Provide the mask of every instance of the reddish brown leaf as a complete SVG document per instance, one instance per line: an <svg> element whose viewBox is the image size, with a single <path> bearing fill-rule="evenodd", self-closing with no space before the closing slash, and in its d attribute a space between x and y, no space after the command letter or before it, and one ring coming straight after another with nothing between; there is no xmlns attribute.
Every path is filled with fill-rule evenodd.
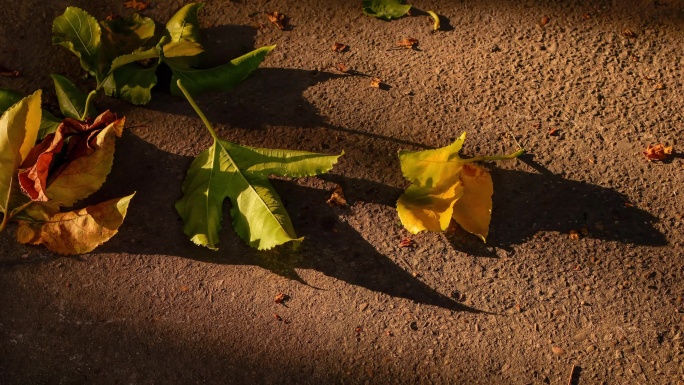
<svg viewBox="0 0 684 385"><path fill-rule="evenodd" d="M419 43L418 39L412 38L406 38L396 44L399 46L408 49L413 49Z"/></svg>
<svg viewBox="0 0 684 385"><path fill-rule="evenodd" d="M21 165L18 174L21 190L34 201L48 201L47 187L66 169L72 164L93 154L100 146L103 138L98 139L98 135L106 128L112 125L115 136L120 136L123 128L123 119L117 119L116 115L108 110L93 120L89 121L83 121L67 118L61 123L56 132L46 136L41 143L32 148ZM91 193L97 190L110 170L106 167L98 173L106 175L93 175L92 168L82 172L89 171L88 182L92 183ZM98 159L92 159L99 166L106 166L105 162L112 160ZM113 159L113 146L105 150L108 156L110 151ZM62 155L58 162L55 157Z"/></svg>
<svg viewBox="0 0 684 385"><path fill-rule="evenodd" d="M145 10L149 7L150 3L145 1L133 0L127 0L129 1L124 2L124 7L134 9L139 11L143 11Z"/></svg>
<svg viewBox="0 0 684 385"><path fill-rule="evenodd" d="M274 12L267 12L266 14L270 22L271 22L276 25L277 29L284 30L286 27L287 21L287 17L283 14L276 11Z"/></svg>
<svg viewBox="0 0 684 385"><path fill-rule="evenodd" d="M20 72L16 70L13 70L0 66L0 76L7 77L13 77L11 78L19 77L21 76Z"/></svg>
<svg viewBox="0 0 684 385"><path fill-rule="evenodd" d="M347 73L349 70L349 68L343 63L336 63L336 69L339 71L343 73Z"/></svg>
<svg viewBox="0 0 684 385"><path fill-rule="evenodd" d="M399 244L400 247L414 247L414 242L409 238L405 238L401 240Z"/></svg>
<svg viewBox="0 0 684 385"><path fill-rule="evenodd" d="M283 304L286 301L290 299L290 298L288 295L281 292L277 294L275 298L275 303L279 304Z"/></svg>
<svg viewBox="0 0 684 385"><path fill-rule="evenodd" d="M555 127L553 128L551 128L548 133L549 136L559 136L559 132L560 132L559 128Z"/></svg>
<svg viewBox="0 0 684 385"><path fill-rule="evenodd" d="M547 16L544 16L540 21L540 26L544 26L548 24L550 20L551 19Z"/></svg>
<svg viewBox="0 0 684 385"><path fill-rule="evenodd" d="M569 233L569 238L573 240L578 240L580 236L577 230L571 230Z"/></svg>
<svg viewBox="0 0 684 385"><path fill-rule="evenodd" d="M337 185L334 190L331 196L327 201L330 207L335 206L345 207L347 206L347 202L343 191L341 186Z"/></svg>
<svg viewBox="0 0 684 385"><path fill-rule="evenodd" d="M275 313L273 313L274 318L278 321L282 322L283 321L282 317Z"/></svg>
<svg viewBox="0 0 684 385"><path fill-rule="evenodd" d="M649 145L643 153L649 161L662 161L667 159L671 156L673 152L673 146L666 147L662 144L653 145Z"/></svg>
<svg viewBox="0 0 684 385"><path fill-rule="evenodd" d="M340 43L337 42L333 44L332 49L335 52L344 52L348 47L347 45Z"/></svg>

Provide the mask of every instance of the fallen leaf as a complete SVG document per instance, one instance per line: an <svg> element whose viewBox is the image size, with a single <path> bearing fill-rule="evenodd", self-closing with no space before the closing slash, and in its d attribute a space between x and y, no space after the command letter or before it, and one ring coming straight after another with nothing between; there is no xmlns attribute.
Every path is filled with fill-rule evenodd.
<svg viewBox="0 0 684 385"><path fill-rule="evenodd" d="M337 42L333 44L332 49L335 52L344 52L348 47L347 45L340 43Z"/></svg>
<svg viewBox="0 0 684 385"><path fill-rule="evenodd" d="M552 128L551 128L548 133L549 136L559 136L560 129L556 127Z"/></svg>
<svg viewBox="0 0 684 385"><path fill-rule="evenodd" d="M181 293L182 292L186 292L189 291L189 286L185 285L182 285L180 288Z"/></svg>
<svg viewBox="0 0 684 385"><path fill-rule="evenodd" d="M275 298L275 303L278 304L282 304L286 301L290 299L290 298L288 295L281 292L277 294Z"/></svg>
<svg viewBox="0 0 684 385"><path fill-rule="evenodd" d="M379 78L375 77L371 79L370 86L376 88L380 88L381 86L381 81Z"/></svg>
<svg viewBox="0 0 684 385"><path fill-rule="evenodd" d="M579 240L580 236L578 231L576 230L570 230L569 234L569 238L573 240Z"/></svg>
<svg viewBox="0 0 684 385"><path fill-rule="evenodd" d="M149 7L150 3L145 1L133 0L127 0L129 1L124 2L124 7L134 9L139 11L143 11L145 10Z"/></svg>
<svg viewBox="0 0 684 385"><path fill-rule="evenodd" d="M287 21L287 17L283 14L276 11L274 12L267 12L266 14L270 22L271 22L276 25L277 29L284 30L286 27Z"/></svg>
<svg viewBox="0 0 684 385"><path fill-rule="evenodd" d="M671 156L673 152L673 146L666 147L662 144L652 145L650 143L643 153L649 161L662 161L667 159Z"/></svg>
<svg viewBox="0 0 684 385"><path fill-rule="evenodd" d="M409 13L412 5L406 4L401 0L363 0L363 13L366 15L388 20L399 18Z"/></svg>
<svg viewBox="0 0 684 385"><path fill-rule="evenodd" d="M11 77L13 78L21 76L20 72L16 70L7 69L7 68L0 66L0 76L7 77Z"/></svg>
<svg viewBox="0 0 684 385"><path fill-rule="evenodd" d="M391 337L392 335L393 337L393 333L389 330L385 330L385 333L386 335Z"/></svg>
<svg viewBox="0 0 684 385"><path fill-rule="evenodd" d="M398 46L409 49L413 49L419 43L418 39L412 38L407 38L397 43Z"/></svg>
<svg viewBox="0 0 684 385"><path fill-rule="evenodd" d="M345 207L347 206L347 202L342 188L340 185L337 185L334 190L331 196L331 197L326 201L330 207L334 206Z"/></svg>
<svg viewBox="0 0 684 385"><path fill-rule="evenodd" d="M42 204L34 204L23 212L31 218L31 220L18 220L17 239L20 243L43 244L50 250L57 253L69 255L89 252L108 240L116 234L126 215L130 201L134 194L125 197L114 199L81 209L63 213L58 212L56 208Z"/></svg>
<svg viewBox="0 0 684 385"><path fill-rule="evenodd" d="M623 35L624 36L628 38L635 38L638 36L632 30L628 29L624 29L622 33Z"/></svg>
<svg viewBox="0 0 684 385"><path fill-rule="evenodd" d="M274 318L278 321L282 322L283 321L282 317L275 313L273 313Z"/></svg>
<svg viewBox="0 0 684 385"><path fill-rule="evenodd" d="M484 242L486 238L491 217L493 186L490 174L483 168L472 163L481 160L499 160L512 159L523 154L523 149L509 155L463 159L458 155L466 136L464 132L455 142L448 146L432 150L413 152L400 151L399 155L403 176L412 183L400 197L397 203L397 209L400 220L406 229L413 234L426 230L433 231L446 231L452 218L465 230L479 236Z"/></svg>
<svg viewBox="0 0 684 385"><path fill-rule="evenodd" d="M665 85L661 83L657 83L654 88L656 90L663 90L667 87Z"/></svg>
<svg viewBox="0 0 684 385"><path fill-rule="evenodd" d="M355 329L355 332L357 336L364 330L359 326L358 325Z"/></svg>
<svg viewBox="0 0 684 385"><path fill-rule="evenodd" d="M347 73L349 70L349 68L343 63L336 63L336 69L339 71L343 73Z"/></svg>
<svg viewBox="0 0 684 385"><path fill-rule="evenodd" d="M540 21L540 26L544 26L548 24L550 20L551 19L547 16L544 16Z"/></svg>
<svg viewBox="0 0 684 385"><path fill-rule="evenodd" d="M400 247L413 247L414 245L413 241L409 238L405 238L401 240L399 244Z"/></svg>
<svg viewBox="0 0 684 385"><path fill-rule="evenodd" d="M71 206L77 201L85 198L95 192L101 187L110 171L113 163L115 143L116 138L121 136L125 120L124 118L119 119L111 111L105 111L94 120L84 122L68 118L64 120L55 133L47 135L44 140L33 148L21 165L18 176L22 191L34 201L50 201L63 206Z"/></svg>

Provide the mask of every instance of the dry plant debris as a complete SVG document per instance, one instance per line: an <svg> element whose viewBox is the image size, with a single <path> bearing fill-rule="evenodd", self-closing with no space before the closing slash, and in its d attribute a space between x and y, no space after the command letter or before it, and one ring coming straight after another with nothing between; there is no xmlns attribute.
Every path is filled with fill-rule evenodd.
<svg viewBox="0 0 684 385"><path fill-rule="evenodd" d="M277 304L282 304L286 301L290 299L290 296L281 292L279 292L276 296L274 302Z"/></svg>
<svg viewBox="0 0 684 385"><path fill-rule="evenodd" d="M624 37L631 38L635 38L638 36L632 30L628 29L624 29L622 33Z"/></svg>
<svg viewBox="0 0 684 385"><path fill-rule="evenodd" d="M576 230L571 230L569 233L569 238L573 240L579 240L580 236L579 232Z"/></svg>
<svg viewBox="0 0 684 385"><path fill-rule="evenodd" d="M400 247L414 247L414 242L409 238L405 238L401 240L399 244Z"/></svg>
<svg viewBox="0 0 684 385"><path fill-rule="evenodd" d="M544 16L540 21L540 26L544 26L548 24L550 20L551 19L547 16Z"/></svg>
<svg viewBox="0 0 684 385"><path fill-rule="evenodd" d="M149 7L150 3L145 1L133 0L129 0L124 3L124 7L134 9L139 11L143 11L147 9Z"/></svg>
<svg viewBox="0 0 684 385"><path fill-rule="evenodd" d="M673 146L666 147L662 144L652 145L650 143L643 153L649 161L663 161L667 159L672 156L673 152Z"/></svg>
<svg viewBox="0 0 684 385"><path fill-rule="evenodd" d="M343 63L336 63L335 68L339 71L343 73L347 73L349 72L349 68Z"/></svg>
<svg viewBox="0 0 684 385"><path fill-rule="evenodd" d="M275 11L273 12L267 12L266 14L270 22L271 22L276 25L277 29L284 30L286 26L287 22L287 17L283 14L279 12Z"/></svg>
<svg viewBox="0 0 684 385"><path fill-rule="evenodd" d="M332 47L332 51L337 52L343 52L349 47L346 45L341 43L335 42Z"/></svg>
<svg viewBox="0 0 684 385"><path fill-rule="evenodd" d="M19 77L21 76L20 72L16 70L13 70L0 66L0 76L7 77L13 77L11 78Z"/></svg>
<svg viewBox="0 0 684 385"><path fill-rule="evenodd" d="M331 196L331 197L326 201L330 207L334 206L345 207L348 205L342 188L340 185L336 185L336 186Z"/></svg>
<svg viewBox="0 0 684 385"><path fill-rule="evenodd" d="M560 131L559 128L555 127L550 129L549 130L548 135L551 136L559 136Z"/></svg>
<svg viewBox="0 0 684 385"><path fill-rule="evenodd" d="M398 46L404 48L408 49L412 49L416 47L419 43L418 39L412 38L406 38L397 43Z"/></svg>
<svg viewBox="0 0 684 385"><path fill-rule="evenodd" d="M376 88L380 88L382 83L380 78L375 77L371 79L370 86Z"/></svg>

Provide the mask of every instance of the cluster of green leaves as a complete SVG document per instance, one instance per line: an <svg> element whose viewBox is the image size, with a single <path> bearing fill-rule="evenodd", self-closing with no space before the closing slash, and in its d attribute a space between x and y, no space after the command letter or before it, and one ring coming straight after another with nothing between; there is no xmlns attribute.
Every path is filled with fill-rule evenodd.
<svg viewBox="0 0 684 385"><path fill-rule="evenodd" d="M389 20L402 17L408 13L412 6L409 4L405 4L404 0L363 0L363 14L382 19Z"/></svg>
<svg viewBox="0 0 684 385"><path fill-rule="evenodd" d="M112 167L116 137L121 135L124 125L124 120L107 111L91 121L85 122L67 118L52 133L45 135L41 142L36 145L45 122L57 119L50 115L46 120L41 109L41 90L8 106L0 119L0 211L3 215L0 231L12 220L18 222L17 238L21 243L44 244L48 249L63 254L76 254L88 252L109 239L117 232L126 214L129 202L133 195L70 211L62 211L96 192L104 182ZM0 89L0 106L4 109L16 95Z"/></svg>
<svg viewBox="0 0 684 385"><path fill-rule="evenodd" d="M147 104L151 99L151 90L157 83L157 70L160 65L169 66L172 72L171 92L178 96L182 95L175 84L178 79L182 79L188 89L196 94L212 91L227 91L244 80L263 60L275 46L261 47L223 65L207 69L198 69L203 51L201 44L198 11L203 7L202 3L190 3L181 8L166 24L164 28L157 28L153 20L138 14L98 21L84 10L74 7L68 7L63 15L56 18L53 24L53 43L64 47L79 57L81 66L97 81L96 90L104 89L106 95L120 98L134 104Z"/></svg>
<svg viewBox="0 0 684 385"><path fill-rule="evenodd" d="M438 232L446 230L452 219L467 231L476 235L485 241L488 234L492 206L493 183L489 171L473 163L479 161L514 159L524 153L522 149L510 155L492 156L482 156L464 159L458 155L466 138L465 131L455 142L448 146L432 150L413 152L400 151L399 155L403 176L412 183L400 197L397 203L397 210L401 221L405 228L414 234L426 230Z"/></svg>
<svg viewBox="0 0 684 385"><path fill-rule="evenodd" d="M212 146L198 155L191 165L183 185L183 196L176 204L176 208L184 222L184 232L196 244L216 249L222 218L222 207L225 199L229 198L232 204L231 213L233 226L238 235L249 245L260 250L269 249L287 242L293 242L295 248L303 239L296 236L289 216L280 198L268 180L269 175L293 177L313 176L329 171L341 155L329 155L300 151L258 148L239 145L219 138L203 113L199 108L182 82L178 80L177 85L184 94L199 116L214 139Z"/></svg>

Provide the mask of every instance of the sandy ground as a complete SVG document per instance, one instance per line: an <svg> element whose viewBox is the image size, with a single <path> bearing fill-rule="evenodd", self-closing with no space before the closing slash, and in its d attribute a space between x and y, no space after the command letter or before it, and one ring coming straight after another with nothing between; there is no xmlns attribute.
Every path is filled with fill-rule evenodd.
<svg viewBox="0 0 684 385"><path fill-rule="evenodd" d="M205 96L198 100L223 137L243 144L345 154L329 176L273 182L290 211L297 233L307 237L300 251L253 252L236 237L226 220L218 253L194 246L185 236L173 206L190 160L211 143L211 138L186 102L161 91L143 108L101 96L97 104L126 116L130 127L118 145L114 171L94 201L138 192L119 234L92 254L63 258L39 248L17 245L12 227L0 235L0 384L323 384L328 383L417 384L568 384L574 366L573 384L677 384L684 381L682 321L684 314L683 158L664 163L648 163L640 153L650 143L664 142L682 151L684 3L678 0L572 1L415 1L417 9L438 11L446 30L431 35L429 18L421 15L385 22L361 15L359 1L207 1L201 15L213 61L223 62L256 46L279 44L260 69L232 93ZM393 204L407 184L401 176L396 151L444 146L467 130L466 155L513 152L516 138L531 153L523 159L489 165L495 182L493 221L487 245L460 230L413 236L416 248L401 248L398 243L409 234L400 226ZM74 56L51 43L50 22L70 4L82 7L101 20L110 13L129 14L122 1L4 1L0 10L0 65L21 71L22 78L0 78L0 86L28 93L41 87L51 108L57 105L49 73L61 73L91 88ZM158 2L144 14L165 22L183 3L179 1ZM346 210L324 204L336 183L341 183L352 206ZM368 76L346 76L333 69L336 62L385 81L386 89L370 88ZM289 32L273 29L262 12L277 10L291 17ZM418 50L387 50L407 36L419 39ZM278 291L292 297L284 306L273 302ZM331 52L334 41L349 45L347 53ZM586 231L577 241L569 237L570 230ZM555 127L560 136L547 135Z"/></svg>

